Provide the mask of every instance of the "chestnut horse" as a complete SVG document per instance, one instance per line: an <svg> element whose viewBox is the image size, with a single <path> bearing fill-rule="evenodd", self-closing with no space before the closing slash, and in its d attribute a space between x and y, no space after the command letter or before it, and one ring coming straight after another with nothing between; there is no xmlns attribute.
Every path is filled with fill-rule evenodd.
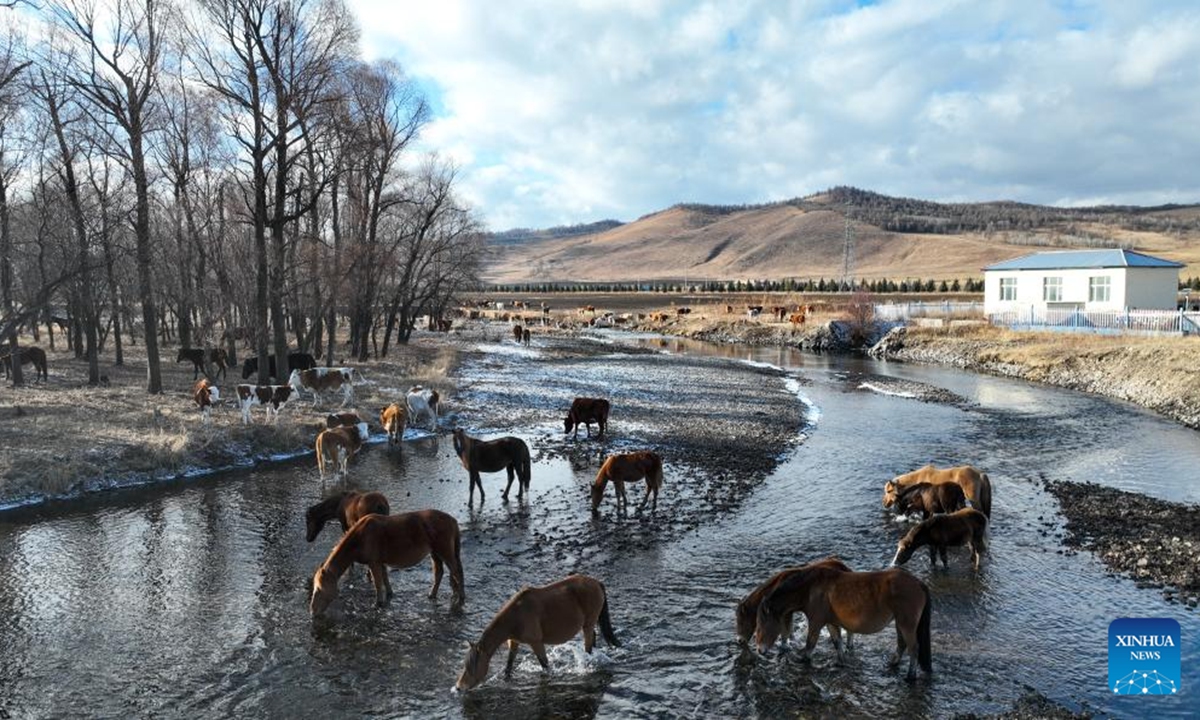
<svg viewBox="0 0 1200 720"><path fill-rule="evenodd" d="M931 515L953 512L965 506L966 502L964 491L957 483L916 483L905 488L899 492L895 504L898 512L905 515L918 510L924 519L928 519Z"/></svg>
<svg viewBox="0 0 1200 720"><path fill-rule="evenodd" d="M567 643L582 629L585 651L590 654L595 644L597 623L607 643L614 648L619 646L611 623L605 588L601 582L589 576L575 574L554 583L539 587L524 587L512 596L492 619L476 643L470 643L463 669L456 683L456 689L466 690L476 687L486 679L491 659L500 646L507 642L509 651L505 674L511 675L520 644L524 643L530 646L544 669L550 669L544 646Z"/></svg>
<svg viewBox="0 0 1200 720"><path fill-rule="evenodd" d="M784 581L805 570L817 565L824 565L846 571L852 570L838 558L832 556L800 567L788 568L777 573L754 589L739 602L736 609L736 626L738 638L742 642L749 642L756 630L758 609L763 599ZM779 638L781 645L791 638L793 631L793 612L788 612L781 618L782 624ZM849 646L851 633L847 632L847 646ZM829 635L833 636L832 629Z"/></svg>
<svg viewBox="0 0 1200 720"><path fill-rule="evenodd" d="M381 411L381 423L388 436L389 447L400 444L403 437L408 417L407 405L402 405L398 403L392 403Z"/></svg>
<svg viewBox="0 0 1200 720"><path fill-rule="evenodd" d="M939 553L944 566L948 567L946 548L968 545L971 551L974 568L978 570L982 551L986 550L985 534L988 521L983 513L972 508L964 508L951 514L935 515L912 528L900 541L892 565L903 565L919 547L928 545L932 564L936 566Z"/></svg>
<svg viewBox="0 0 1200 720"><path fill-rule="evenodd" d="M785 616L798 610L805 613L809 628L804 653L809 654L816 645L822 627L828 626L840 663L843 659L840 635L840 628L858 634L873 634L879 632L894 618L897 632L897 649L889 664L896 666L906 648L910 657L907 678L915 679L917 663L926 673L931 672L930 624L931 600L927 585L900 568L869 572L849 572L818 563L807 567L780 582L759 604L755 637L759 650L764 653L781 633Z"/></svg>
<svg viewBox="0 0 1200 720"><path fill-rule="evenodd" d="M603 436L606 429L608 417L610 410L610 404L608 400L601 398L584 398L578 397L573 400L572 405L564 421L565 432L570 433L574 431L573 437L577 438L578 425L582 424L586 425L587 435L590 439L590 426L592 422L597 422L599 429L599 436Z"/></svg>
<svg viewBox="0 0 1200 720"><path fill-rule="evenodd" d="M326 476L327 461L332 461L336 466L336 472L343 475L347 474L349 460L358 452L366 438L366 423L362 423L356 427L338 427L321 431L316 438L315 447L319 472L322 479Z"/></svg>
<svg viewBox="0 0 1200 720"><path fill-rule="evenodd" d="M453 434L455 451L464 468L468 470L470 478L469 503L473 501L474 488L478 486L483 502L484 494L480 473L507 470L508 482L501 497L506 501L515 476L519 477L518 488L518 498L523 497L525 490L529 487L531 476L531 464L529 448L525 442L519 438L509 436L489 441L480 440L466 435L462 429L454 429Z"/></svg>
<svg viewBox="0 0 1200 720"><path fill-rule="evenodd" d="M381 607L394 596L388 577L387 567L406 568L413 566L428 556L432 557L434 580L428 598L436 598L445 566L449 567L453 608L460 608L466 600L460 554L461 541L458 523L451 515L435 510L425 510L395 515L369 514L359 519L341 539L324 562L315 572L309 611L314 616L322 614L338 595L338 581L355 561L368 566L376 592L376 605Z"/></svg>
<svg viewBox="0 0 1200 720"><path fill-rule="evenodd" d="M901 491L911 485L924 482L934 484L951 482L959 485L972 506L978 509L990 518L992 502L992 490L988 475L971 466L959 466L940 470L931 465L927 465L919 469L896 477L885 484L883 503L884 507L892 507Z"/></svg>
<svg viewBox="0 0 1200 720"><path fill-rule="evenodd" d="M663 482L662 460L658 454L648 451L638 451L631 453L610 455L599 470L591 488L591 504L593 513L597 512L607 484L611 480L614 484L618 510L624 505L627 511L627 498L624 484L646 479L646 493L638 509L642 510L653 493L652 512L656 510L657 498Z"/></svg>
<svg viewBox="0 0 1200 720"><path fill-rule="evenodd" d="M344 534L360 519L369 514L389 515L390 506L386 498L379 492L360 493L356 492L342 492L333 495L308 509L306 513L306 540L312 543L328 521L335 519L339 520Z"/></svg>

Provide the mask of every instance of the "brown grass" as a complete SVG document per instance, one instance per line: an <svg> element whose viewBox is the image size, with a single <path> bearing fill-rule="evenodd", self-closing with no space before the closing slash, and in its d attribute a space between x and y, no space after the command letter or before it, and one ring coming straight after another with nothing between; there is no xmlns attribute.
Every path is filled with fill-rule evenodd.
<svg viewBox="0 0 1200 720"><path fill-rule="evenodd" d="M140 345L126 349L126 366L117 368L108 357L101 360L101 373L109 377L109 387L86 387L86 363L61 350L48 353L51 380L44 384L0 388L0 503L38 494L58 495L127 478L174 476L188 469L212 469L229 466L248 458L308 450L326 414L341 402L330 395L324 404L313 410L309 396L291 402L275 425L265 425L262 408L252 410L253 425L243 426L233 401L235 385L242 382L239 369L231 368L226 379L216 381L228 406L214 410L212 424L202 426L200 415L189 395L193 384L190 363L163 362L164 393L155 397L146 394L144 358ZM450 378L458 356L445 337L421 335L408 345L394 348L389 359L358 365L368 382L355 387L356 407L372 423L377 422L378 408L399 398L381 388L405 389L414 383L434 387L447 398L454 389ZM175 347L163 348L163 358L175 358ZM23 337L22 344L34 344L31 337Z"/></svg>

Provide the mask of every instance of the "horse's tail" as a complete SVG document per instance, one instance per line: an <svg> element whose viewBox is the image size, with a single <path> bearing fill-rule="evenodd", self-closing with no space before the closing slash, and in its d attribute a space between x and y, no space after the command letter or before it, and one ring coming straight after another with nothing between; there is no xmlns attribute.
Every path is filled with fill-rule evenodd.
<svg viewBox="0 0 1200 720"><path fill-rule="evenodd" d="M524 446L524 451L520 459L518 470L522 484L528 489L531 479L531 458L528 446Z"/></svg>
<svg viewBox="0 0 1200 720"><path fill-rule="evenodd" d="M992 492L990 480L987 473L981 473L980 503L980 510L990 519Z"/></svg>
<svg viewBox="0 0 1200 720"><path fill-rule="evenodd" d="M654 483L656 488L661 488L663 483L663 465L661 456L655 455L654 457L652 470Z"/></svg>
<svg viewBox="0 0 1200 720"><path fill-rule="evenodd" d="M922 669L927 673L932 672L930 632L931 599L928 587L923 584L921 586L924 596L924 604L918 624L917 632L918 652L918 661Z"/></svg>
<svg viewBox="0 0 1200 720"><path fill-rule="evenodd" d="M322 477L324 477L326 468L324 448L325 433L321 432L316 438L315 447L319 472Z"/></svg>
<svg viewBox="0 0 1200 720"><path fill-rule="evenodd" d="M604 596L599 621L601 632L607 643L612 647L619 647L620 644L616 637L612 626L610 617L606 591L601 584L601 590Z"/></svg>

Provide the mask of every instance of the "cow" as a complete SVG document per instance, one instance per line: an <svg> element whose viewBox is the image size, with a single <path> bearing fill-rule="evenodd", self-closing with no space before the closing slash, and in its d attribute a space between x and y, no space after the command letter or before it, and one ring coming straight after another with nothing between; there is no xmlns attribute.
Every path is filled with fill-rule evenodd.
<svg viewBox="0 0 1200 720"><path fill-rule="evenodd" d="M752 319L758 317L762 312L764 308L762 305L754 305L752 306L747 306L747 313L748 317Z"/></svg>
<svg viewBox="0 0 1200 720"><path fill-rule="evenodd" d="M576 438L578 426L583 423L586 427L587 435L590 439L590 424L595 421L599 427L599 435L603 436L606 428L610 407L610 402L602 398L588 398L576 397L564 421L565 432L569 433L573 431Z"/></svg>
<svg viewBox="0 0 1200 720"><path fill-rule="evenodd" d="M310 353L296 352L288 354L288 366L292 369L306 370L317 367L315 359ZM244 361L242 371L243 380L248 379L259 370L259 361L257 357L252 357ZM268 359L269 377L277 379L275 356L271 355Z"/></svg>
<svg viewBox="0 0 1200 720"><path fill-rule="evenodd" d="M436 431L437 427L438 406L440 401L440 397L436 390L424 388L420 386L412 386L405 397L409 412L409 419L415 423L421 418L429 416L431 420L431 429Z"/></svg>
<svg viewBox="0 0 1200 720"><path fill-rule="evenodd" d="M220 402L220 393L219 388L211 384L207 377L198 381L194 386L192 396L194 401L199 408L202 414L202 423L207 424L211 422L211 409L218 402Z"/></svg>
<svg viewBox="0 0 1200 720"><path fill-rule="evenodd" d="M692 312L692 308L684 306L686 307L680 307L676 309L676 316L686 316Z"/></svg>
<svg viewBox="0 0 1200 720"><path fill-rule="evenodd" d="M337 473L343 476L347 474L349 461L361 448L366 439L365 422L360 428L340 427L321 431L316 438L315 444L319 473L323 480L326 474L326 455L330 456L331 461L335 464Z"/></svg>
<svg viewBox="0 0 1200 720"><path fill-rule="evenodd" d="M805 324L806 318L806 314L803 312L797 312L791 314L789 318L790 324L801 326Z"/></svg>
<svg viewBox="0 0 1200 720"><path fill-rule="evenodd" d="M731 305L726 305L725 308L725 313L728 314L733 314L734 312L734 307Z"/></svg>
<svg viewBox="0 0 1200 720"><path fill-rule="evenodd" d="M46 353L42 348L35 346L19 347L20 364L22 367L29 364L33 364L36 370L35 381L48 381L48 366ZM6 380L10 375L12 370L12 363L11 350L0 357L0 361L4 367Z"/></svg>
<svg viewBox="0 0 1200 720"><path fill-rule="evenodd" d="M177 357L177 363L187 360L192 362L194 366L194 373L193 380L195 381L202 372L207 378L209 375L207 365L212 364L217 367L216 377L221 378L225 376L227 365L227 354L225 349L215 348L206 349L194 348L180 348Z"/></svg>
<svg viewBox="0 0 1200 720"><path fill-rule="evenodd" d="M242 414L243 424L250 424L250 409L255 405L261 405L266 409L267 417L273 421L277 420L278 414L286 405L292 396L293 388L289 385L271 385L259 386L247 384L238 384L236 390L238 405Z"/></svg>
<svg viewBox="0 0 1200 720"><path fill-rule="evenodd" d="M353 388L351 381L353 370L347 367L333 368L321 367L303 370L293 370L289 378L288 383L295 391L299 398L302 388L310 390L314 396L313 408L318 404L320 392L342 388L343 398L342 408L346 406L351 401L353 394Z"/></svg>
<svg viewBox="0 0 1200 720"><path fill-rule="evenodd" d="M773 306L772 311L775 317L777 322L783 322L786 316L787 312L787 306Z"/></svg>
<svg viewBox="0 0 1200 720"><path fill-rule="evenodd" d="M399 403L392 403L381 411L380 419L382 425L388 436L389 446L398 445L403 438L404 432L408 417L408 410L406 406Z"/></svg>

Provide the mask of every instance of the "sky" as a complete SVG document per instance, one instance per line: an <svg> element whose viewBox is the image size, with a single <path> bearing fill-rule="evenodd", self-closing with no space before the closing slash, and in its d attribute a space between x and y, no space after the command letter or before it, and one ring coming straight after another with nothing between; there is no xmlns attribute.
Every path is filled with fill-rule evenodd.
<svg viewBox="0 0 1200 720"><path fill-rule="evenodd" d="M1013 200L1051 204L1200 202L1200 4L1191 0L1049 0L858 0L730 0L722 3L661 0L438 0L434 2L347 0L359 17L366 57L395 59L426 92L435 114L423 133L422 146L454 161L460 169L460 191L494 230L572 224L610 218L627 221L683 201L722 204L760 203L806 195L839 185L941 201Z"/></svg>

